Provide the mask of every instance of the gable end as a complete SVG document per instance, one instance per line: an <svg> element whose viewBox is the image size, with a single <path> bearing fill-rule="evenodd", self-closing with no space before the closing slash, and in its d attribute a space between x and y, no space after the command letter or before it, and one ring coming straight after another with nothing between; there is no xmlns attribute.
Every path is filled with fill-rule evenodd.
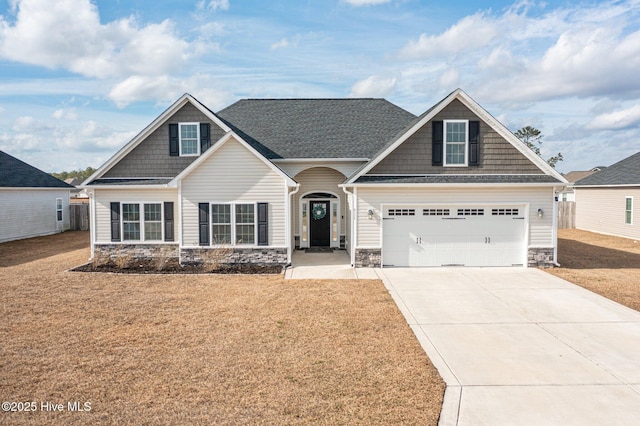
<svg viewBox="0 0 640 426"><path fill-rule="evenodd" d="M545 174L542 170L507 141L500 134L457 99L454 100L374 167L367 174L371 175L382 174L531 174ZM476 141L470 140L469 159L469 167L442 167L442 140L433 142L433 131L442 132L438 128L434 129L434 122L440 126L443 120L466 120L479 123ZM440 147L441 152L434 152L433 146Z"/></svg>

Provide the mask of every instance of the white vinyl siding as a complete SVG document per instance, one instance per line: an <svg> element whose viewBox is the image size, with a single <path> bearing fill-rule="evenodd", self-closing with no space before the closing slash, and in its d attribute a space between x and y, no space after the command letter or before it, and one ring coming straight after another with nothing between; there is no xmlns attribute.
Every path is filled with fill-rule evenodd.
<svg viewBox="0 0 640 426"><path fill-rule="evenodd" d="M0 242L1 242L52 234L64 231L69 229L69 190L63 189L40 189L19 188L15 189L0 189ZM58 221L58 200L62 200L62 221Z"/></svg>
<svg viewBox="0 0 640 426"><path fill-rule="evenodd" d="M381 248L381 221L380 210L382 203L388 206L394 204L454 205L458 206L468 204L472 209L474 205L505 205L509 204L518 205L529 204L529 211L524 213L528 219L529 231L525 238L528 242L528 247L554 247L553 228L553 188L476 188L472 190L464 189L435 188L431 189L419 188L368 188L358 187L358 193L357 240L355 246L361 248ZM537 211L540 207L544 212L543 218L538 218ZM367 212L371 208L374 212L373 218L369 220Z"/></svg>
<svg viewBox="0 0 640 426"><path fill-rule="evenodd" d="M182 194L183 226L182 245L189 247L197 247L199 243L198 223L198 203L222 204L227 203L249 203L264 202L268 203L268 236L269 246L285 247L285 201L287 193L285 180L240 143L231 138L182 181Z"/></svg>
<svg viewBox="0 0 640 426"><path fill-rule="evenodd" d="M576 228L594 232L636 239L640 238L640 225L637 219L640 214L640 205L637 201L640 196L640 188L583 188L577 187L575 191L576 197ZM627 197L633 197L634 201L632 207L632 224L626 224L626 201Z"/></svg>
<svg viewBox="0 0 640 426"><path fill-rule="evenodd" d="M171 189L128 189L124 188L120 190L116 189L95 189L95 204L96 208L95 215L96 219L95 234L95 242L100 243L111 243L111 215L110 202L145 204L154 204L168 202L174 202L174 231L176 242L180 231L178 225L178 190L173 188ZM94 220L92 216L90 220Z"/></svg>

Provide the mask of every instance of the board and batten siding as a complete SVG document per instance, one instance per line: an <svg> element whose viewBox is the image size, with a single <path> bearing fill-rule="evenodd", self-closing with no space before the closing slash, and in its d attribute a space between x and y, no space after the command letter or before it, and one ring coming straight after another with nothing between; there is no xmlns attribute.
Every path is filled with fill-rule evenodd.
<svg viewBox="0 0 640 426"><path fill-rule="evenodd" d="M630 238L640 239L640 187L616 188L585 188L575 187L576 199L576 228L594 232ZM633 197L632 224L625 224L625 214L626 200L628 196Z"/></svg>
<svg viewBox="0 0 640 426"><path fill-rule="evenodd" d="M461 189L435 188L431 189L423 188L370 188L358 187L357 235L356 248L381 248L381 205L393 203L398 204L428 204L432 203L453 205L470 204L485 204L522 205L529 204L528 220L529 224L528 247L554 247L553 228L553 215L554 194L552 188L485 188ZM374 209L374 217L369 220L368 215L368 209ZM544 212L543 218L538 218L537 212L540 207Z"/></svg>
<svg viewBox="0 0 640 426"><path fill-rule="evenodd" d="M0 189L0 242L3 242L58 233L69 229L69 189L40 189L20 188L18 189ZM63 203L63 222L57 222L56 201L60 197Z"/></svg>
<svg viewBox="0 0 640 426"><path fill-rule="evenodd" d="M95 243L111 243L111 217L110 202L151 203L174 202L174 218L177 218L178 206L178 188L141 189L102 189L96 188L94 193L96 222L95 231ZM176 224L174 227L174 233L177 242L179 230Z"/></svg>
<svg viewBox="0 0 640 426"><path fill-rule="evenodd" d="M285 179L273 170L235 139L230 139L207 159L182 180L182 245L186 247L197 247L199 243L198 222L198 203L268 202L268 238L269 246L278 247L286 247L285 206L287 191Z"/></svg>
<svg viewBox="0 0 640 426"><path fill-rule="evenodd" d="M294 209L294 235L300 235L300 222L301 218L300 207L300 199L306 194L315 192L319 193L328 192L335 194L338 198L340 203L340 234L344 236L346 229L346 213L347 205L344 191L338 185L343 183L346 177L341 173L333 169L325 167L315 167L303 171L294 177L295 181L300 184L300 188L298 192L295 196Z"/></svg>

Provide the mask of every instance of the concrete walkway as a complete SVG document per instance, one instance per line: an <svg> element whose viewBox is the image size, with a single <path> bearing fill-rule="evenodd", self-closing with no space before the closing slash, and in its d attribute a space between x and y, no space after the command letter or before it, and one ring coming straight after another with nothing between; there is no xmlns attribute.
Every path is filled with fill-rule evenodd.
<svg viewBox="0 0 640 426"><path fill-rule="evenodd" d="M348 253L344 250L337 250L327 253L307 253L303 250L295 250L292 255L292 266L288 268L285 273L285 279L380 279L373 268L352 268L350 264L350 259Z"/></svg>
<svg viewBox="0 0 640 426"><path fill-rule="evenodd" d="M440 425L640 425L640 313L625 307L537 269L511 268L447 268L411 269L392 268L377 270L423 347L447 384Z"/></svg>

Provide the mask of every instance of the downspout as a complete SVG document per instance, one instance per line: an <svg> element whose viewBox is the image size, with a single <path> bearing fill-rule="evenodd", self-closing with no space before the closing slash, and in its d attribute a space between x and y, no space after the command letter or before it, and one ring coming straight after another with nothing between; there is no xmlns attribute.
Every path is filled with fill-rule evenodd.
<svg viewBox="0 0 640 426"><path fill-rule="evenodd" d="M91 256L89 260L93 260L95 257L95 232L96 224L95 201L95 191L87 191L85 188L84 192L89 196L90 200L90 226L91 252Z"/></svg>
<svg viewBox="0 0 640 426"><path fill-rule="evenodd" d="M557 267L561 267L557 260L558 238L557 234L558 232L558 201L557 194L558 192L555 186L553 189L553 235L554 249L553 264ZM563 190L563 188L559 190Z"/></svg>
<svg viewBox="0 0 640 426"><path fill-rule="evenodd" d="M347 198L347 204L349 205L350 215L350 232L349 239L350 263L353 268L355 264L354 259L354 239L355 241L354 234L355 230L354 221L355 216L354 213L353 205L355 201L355 197L353 193L348 191L345 186L342 186L342 189L345 194Z"/></svg>
<svg viewBox="0 0 640 426"><path fill-rule="evenodd" d="M298 183L293 191L289 192L288 203L286 210L286 227L287 249L287 266L291 266L293 248L292 241L292 235L293 237L291 220L292 216L291 211L293 203L292 202L292 197L298 192L300 188L300 184Z"/></svg>
<svg viewBox="0 0 640 426"><path fill-rule="evenodd" d="M181 180L177 181L178 193L178 224L177 228L178 248L178 257L179 265L182 265L182 258L183 236L182 238L183 232L183 211L182 207L183 205Z"/></svg>

